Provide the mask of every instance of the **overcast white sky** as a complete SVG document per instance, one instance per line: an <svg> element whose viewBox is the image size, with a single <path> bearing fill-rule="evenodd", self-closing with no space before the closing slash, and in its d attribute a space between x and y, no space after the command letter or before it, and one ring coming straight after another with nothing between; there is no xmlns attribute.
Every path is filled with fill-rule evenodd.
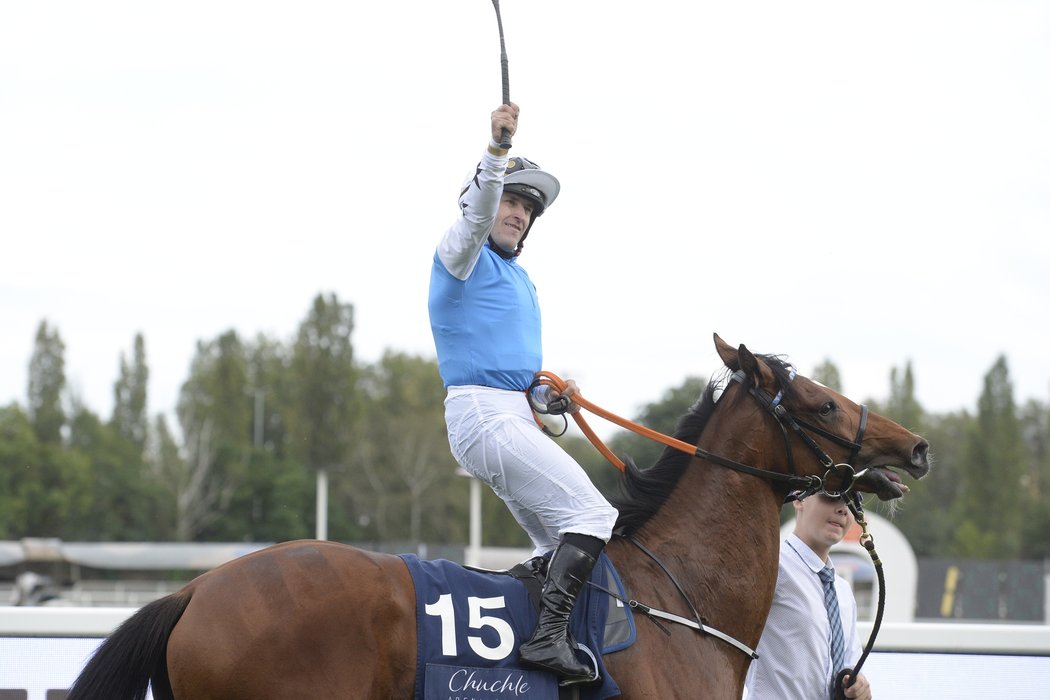
<svg viewBox="0 0 1050 700"><path fill-rule="evenodd" d="M523 109L514 152L534 159L562 180L562 196L534 228L523 257L544 302L546 369L577 379L586 397L627 417L691 375L707 376L718 368L711 333L759 352L785 353L806 374L826 358L840 367L846 394L857 400L887 397L890 369L912 361L920 403L933 412L975 409L984 373L1005 352L1018 398L1050 401L1050 241L1050 2L642 2L503 0L512 97ZM488 0L372 2L95 2L0 3L0 404L26 403L27 370L37 326L45 318L64 338L70 387L95 411L108 417L119 360L141 331L147 343L151 412L172 412L197 342L233 328L249 339L260 333L290 341L316 293L333 292L357 308L355 346L362 361L374 361L388 348L433 357L426 301L432 247L455 215L457 190L487 142L488 113L500 102L499 46L494 12Z"/></svg>

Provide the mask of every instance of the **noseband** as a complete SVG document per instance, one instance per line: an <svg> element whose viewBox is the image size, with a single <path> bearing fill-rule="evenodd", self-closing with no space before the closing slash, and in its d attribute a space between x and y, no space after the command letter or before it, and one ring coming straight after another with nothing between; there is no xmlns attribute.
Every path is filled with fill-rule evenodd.
<svg viewBox="0 0 1050 700"><path fill-rule="evenodd" d="M833 498L848 496L855 481L863 472L858 474L853 465L858 456L866 429L868 410L866 405L861 404L858 432L853 442L793 416L782 403L785 391L782 387L775 396L771 396L761 388L749 386L745 372L738 370L731 375L730 380L739 382L777 422L783 434L788 464L788 475L750 468L746 471L774 481L785 482L794 494L787 499L803 498L818 492ZM797 435L802 441L818 458L825 470L823 477L799 475L795 466L790 437L791 432ZM814 433L852 451L846 463L836 463L816 442L809 433ZM719 458L713 461L740 471L740 464ZM838 490L829 490L828 485L831 476L840 480ZM795 379L796 372L792 367L788 377L789 383ZM711 459L712 455L700 455L700 449L697 454Z"/></svg>

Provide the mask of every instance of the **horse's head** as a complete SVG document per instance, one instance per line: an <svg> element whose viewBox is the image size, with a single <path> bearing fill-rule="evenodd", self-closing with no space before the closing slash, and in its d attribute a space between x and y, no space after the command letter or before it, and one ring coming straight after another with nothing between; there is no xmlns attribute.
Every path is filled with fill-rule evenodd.
<svg viewBox="0 0 1050 700"><path fill-rule="evenodd" d="M715 334L715 346L721 358L737 379L770 414L770 419L778 422L785 436L785 449L788 470L798 476L821 477L825 490L852 490L873 493L884 501L901 497L908 489L902 482L898 469L919 480L929 471L929 445L925 440L885 417L873 413L839 393L800 375L789 365L773 356L756 356L743 345L735 349Z"/></svg>

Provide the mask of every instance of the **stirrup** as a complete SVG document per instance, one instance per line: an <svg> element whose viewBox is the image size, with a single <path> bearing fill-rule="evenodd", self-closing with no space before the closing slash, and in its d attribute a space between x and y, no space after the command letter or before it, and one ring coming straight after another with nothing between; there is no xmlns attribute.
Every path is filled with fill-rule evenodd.
<svg viewBox="0 0 1050 700"><path fill-rule="evenodd" d="M560 686L567 686L592 683L600 679L599 665L596 658L589 648L570 637L563 642L567 647L567 652L578 669L570 669L565 663L568 659L560 660L557 654L552 654L543 659L531 659L522 654L519 661L526 667L538 669L551 674L557 679ZM581 661L576 652L581 649L590 661ZM558 645L550 646L545 645L536 651L548 651Z"/></svg>
<svg viewBox="0 0 1050 700"><path fill-rule="evenodd" d="M593 652L585 645L574 640L571 644L575 649L583 651L590 658L590 664L593 670L593 675L585 680L577 680L559 679L558 685L561 687L567 687L575 685L584 685L598 682L601 678L599 670L598 662Z"/></svg>

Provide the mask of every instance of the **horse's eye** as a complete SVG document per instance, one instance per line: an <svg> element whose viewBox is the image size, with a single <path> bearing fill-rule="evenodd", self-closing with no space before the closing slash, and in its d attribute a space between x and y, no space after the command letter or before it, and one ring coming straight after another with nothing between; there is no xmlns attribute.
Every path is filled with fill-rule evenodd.
<svg viewBox="0 0 1050 700"><path fill-rule="evenodd" d="M827 401L820 407L819 411L819 415L823 417L828 417L836 408L836 404L832 401Z"/></svg>

